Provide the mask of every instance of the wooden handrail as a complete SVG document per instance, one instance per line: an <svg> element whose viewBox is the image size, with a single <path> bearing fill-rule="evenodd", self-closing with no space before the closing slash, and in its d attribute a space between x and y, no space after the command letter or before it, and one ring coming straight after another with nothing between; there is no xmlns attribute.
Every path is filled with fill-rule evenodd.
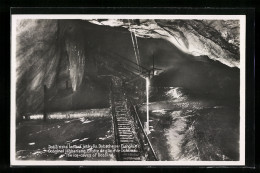
<svg viewBox="0 0 260 173"><path fill-rule="evenodd" d="M136 107L132 104L133 103L129 100L132 107L133 107L135 115L137 118L139 126L140 126L143 133L147 142L148 142L148 144L151 149L153 155L156 161L158 161L159 160L156 154L155 153L155 152L149 139L147 135L144 130L143 125L142 127L142 123L137 112Z"/></svg>

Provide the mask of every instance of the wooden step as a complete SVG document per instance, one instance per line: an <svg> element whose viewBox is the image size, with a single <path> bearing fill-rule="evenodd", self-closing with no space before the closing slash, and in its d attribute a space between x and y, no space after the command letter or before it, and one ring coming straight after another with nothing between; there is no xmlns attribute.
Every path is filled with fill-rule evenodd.
<svg viewBox="0 0 260 173"><path fill-rule="evenodd" d="M127 118L130 117L126 114L117 114L116 117L119 118Z"/></svg>
<svg viewBox="0 0 260 173"><path fill-rule="evenodd" d="M117 122L120 123L130 123L130 120L126 117L116 117Z"/></svg>
<svg viewBox="0 0 260 173"><path fill-rule="evenodd" d="M118 126L125 126L123 125L129 126L127 125L131 126L132 125L128 122L123 122L125 123L119 122L118 121Z"/></svg>
<svg viewBox="0 0 260 173"><path fill-rule="evenodd" d="M126 114L128 112L124 109L115 109L116 113L121 114Z"/></svg>
<svg viewBox="0 0 260 173"><path fill-rule="evenodd" d="M118 134L129 135L134 133L131 131L125 131L122 130L118 132L120 133Z"/></svg>
<svg viewBox="0 0 260 173"><path fill-rule="evenodd" d="M126 114L128 112L124 109L118 109L120 108L116 109L115 108L115 112L118 114Z"/></svg>
<svg viewBox="0 0 260 173"><path fill-rule="evenodd" d="M123 131L119 131L119 135L132 135L133 134L130 130L129 132Z"/></svg>
<svg viewBox="0 0 260 173"><path fill-rule="evenodd" d="M125 126L118 126L118 129L123 130L121 129L128 128L130 129L132 126L128 125L129 126L124 125Z"/></svg>
<svg viewBox="0 0 260 173"><path fill-rule="evenodd" d="M121 126L130 126L132 125L128 122L121 123L123 122L118 122L118 124L116 125Z"/></svg>
<svg viewBox="0 0 260 173"><path fill-rule="evenodd" d="M121 132L132 132L132 129L130 128L116 128Z"/></svg>
<svg viewBox="0 0 260 173"><path fill-rule="evenodd" d="M126 113L128 112L116 112L117 114L117 116L130 116Z"/></svg>
<svg viewBox="0 0 260 173"><path fill-rule="evenodd" d="M133 137L132 133L130 134L119 134L119 137Z"/></svg>
<svg viewBox="0 0 260 173"><path fill-rule="evenodd" d="M123 130L130 130L132 128L128 127L119 127L116 129Z"/></svg>
<svg viewBox="0 0 260 173"><path fill-rule="evenodd" d="M117 121L118 120L120 120L123 121L121 120L129 122L129 120L127 116L116 116Z"/></svg>
<svg viewBox="0 0 260 173"><path fill-rule="evenodd" d="M118 125L131 125L131 122L129 121L124 121L120 120L119 122L118 120Z"/></svg>
<svg viewBox="0 0 260 173"><path fill-rule="evenodd" d="M130 119L130 117L126 115L124 116L120 115L116 115L116 117L118 120L122 120L129 121Z"/></svg>
<svg viewBox="0 0 260 173"><path fill-rule="evenodd" d="M134 141L134 138L132 137L119 137L119 139L120 141L125 140Z"/></svg>
<svg viewBox="0 0 260 173"><path fill-rule="evenodd" d="M116 115L120 117L120 116L125 117L125 116L129 116L129 115L126 111L122 112L124 111L116 111Z"/></svg>
<svg viewBox="0 0 260 173"><path fill-rule="evenodd" d="M133 143L134 141L135 140L129 139L119 139L120 143Z"/></svg>
<svg viewBox="0 0 260 173"><path fill-rule="evenodd" d="M116 117L121 118L125 118L129 119L129 117L127 113L116 113Z"/></svg>
<svg viewBox="0 0 260 173"><path fill-rule="evenodd" d="M123 117L119 117L116 119L118 123L128 123L129 121L127 118Z"/></svg>

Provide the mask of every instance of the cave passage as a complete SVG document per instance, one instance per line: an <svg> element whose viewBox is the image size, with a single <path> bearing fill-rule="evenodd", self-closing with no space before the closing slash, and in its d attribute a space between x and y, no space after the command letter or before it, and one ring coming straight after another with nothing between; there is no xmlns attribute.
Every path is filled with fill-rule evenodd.
<svg viewBox="0 0 260 173"><path fill-rule="evenodd" d="M68 158L63 154L48 154L48 145L69 143L75 145L80 143L91 144L99 143L106 144L121 144L123 140L128 144L133 142L140 147L127 154L113 152L101 158L101 160L133 160L194 161L239 160L239 101L240 71L238 67L230 67L220 61L214 60L205 55L194 56L181 50L167 39L150 37L141 37L134 27L115 27L94 24L85 20L40 20L23 20L19 22L20 30L17 36L17 53L16 57L17 65L16 97L17 143L17 158L24 160L32 159L41 160L93 160L93 158ZM125 98L119 102L126 108L120 108L124 115L113 110L117 108L115 99ZM130 124L118 123L119 116L124 116ZM134 20L122 22L130 22L129 25L142 25ZM114 84L121 96L112 96L116 93ZM129 134L128 128L133 129L133 134ZM147 90L147 79L151 90ZM213 37L213 40L224 41ZM119 88L115 82L121 83ZM41 120L46 116L46 122ZM143 132L143 128L150 129ZM151 34L155 32L150 29ZM48 138L50 144L46 143ZM231 50L236 51L232 46Z"/></svg>

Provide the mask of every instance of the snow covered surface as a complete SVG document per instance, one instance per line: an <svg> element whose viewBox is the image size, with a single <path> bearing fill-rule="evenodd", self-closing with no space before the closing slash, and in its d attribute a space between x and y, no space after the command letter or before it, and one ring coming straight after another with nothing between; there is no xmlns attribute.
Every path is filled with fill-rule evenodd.
<svg viewBox="0 0 260 173"><path fill-rule="evenodd" d="M48 119L69 119L82 118L83 123L88 123L88 121L86 121L85 122L84 117L99 117L110 116L110 109L108 108L104 108L102 109L91 109L87 110L71 111L62 112L48 113ZM32 119L43 119L43 114L31 114L33 115L23 116L23 119L27 119L25 118Z"/></svg>
<svg viewBox="0 0 260 173"><path fill-rule="evenodd" d="M16 148L16 156L17 160L58 160L115 160L113 153L105 157L95 158L90 158L86 157L80 158L71 158L67 156L64 152L60 153L59 152L55 153L50 152L50 146L56 145L63 146L71 145L72 146L88 145L92 146L92 144L114 144L114 137L112 123L112 119L111 115L106 117L88 117L90 118L83 117L75 119L69 120L51 120L44 122L41 120L36 120L24 121L18 125L16 131L17 135L16 139L17 143ZM90 150L94 148L89 148Z"/></svg>

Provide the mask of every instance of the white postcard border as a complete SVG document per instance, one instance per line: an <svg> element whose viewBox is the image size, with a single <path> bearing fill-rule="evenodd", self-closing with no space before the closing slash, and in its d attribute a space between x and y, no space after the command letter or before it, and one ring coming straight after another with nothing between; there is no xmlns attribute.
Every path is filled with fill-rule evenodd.
<svg viewBox="0 0 260 173"><path fill-rule="evenodd" d="M23 166L21 165L33 166L37 165L56 166L60 165L67 166L76 166L74 165L83 166L118 166L116 165L125 166L144 166L148 165L169 166L240 166L245 165L245 118L246 114L245 109L245 77L246 63L245 52L246 44L245 46L246 38L246 15L120 15L103 15L97 14L75 15L70 14L64 15L58 15L54 14L42 15L34 14L36 15L11 15L11 103L10 110L11 114L10 131L11 131L10 135L10 164L13 166ZM222 20L240 20L240 160L238 161L38 161L28 160L24 161L16 160L15 156L16 133L16 102L15 104L16 96L16 19L189 19Z"/></svg>

